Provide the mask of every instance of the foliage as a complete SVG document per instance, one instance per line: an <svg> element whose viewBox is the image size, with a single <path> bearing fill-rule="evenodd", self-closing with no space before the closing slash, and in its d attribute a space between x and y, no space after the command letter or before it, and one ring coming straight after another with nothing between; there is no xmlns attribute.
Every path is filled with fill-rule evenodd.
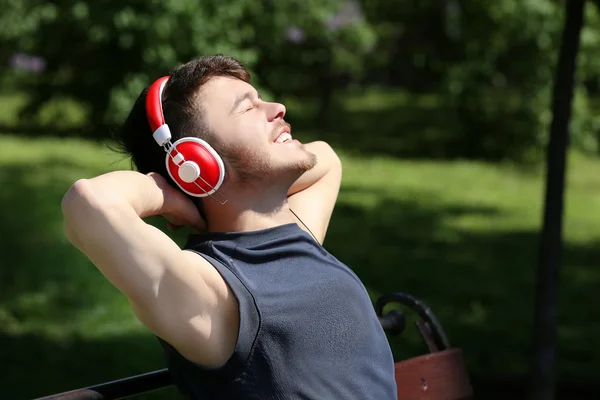
<svg viewBox="0 0 600 400"><path fill-rule="evenodd" d="M35 79L31 79L23 85L32 94L31 101L23 116L30 117L47 101L59 95L66 95L83 103L90 110L89 123L99 126L120 121L128 111L135 97L154 78L169 71L173 66L203 54L222 53L237 57L252 71L260 54L286 54L291 44L286 38L286 29L292 24L292 15L299 15L298 28L304 30L319 43L316 49L294 52L299 58L286 64L294 67L302 59L307 66L317 63L321 52L331 52L334 56L330 62L332 73L353 72L357 64L354 51L360 38L353 29L346 28L325 30L324 26L340 6L340 0L321 2L274 1L270 4L254 0L238 0L226 2L215 0L134 1L125 3L113 0L99 2L88 0L73 2L64 0L42 1L27 0L22 2L11 2L11 12L2 17L8 28L1 35L12 40L12 50L43 57L47 68ZM21 27L19 22L26 14L28 23Z"/></svg>
<svg viewBox="0 0 600 400"><path fill-rule="evenodd" d="M578 87L575 95L572 126L572 145L590 154L600 154L600 104L598 102L600 87L600 1L595 1L595 5L590 2L586 3L585 14L585 24L581 36L580 50L577 62L578 69L576 79Z"/></svg>
<svg viewBox="0 0 600 400"><path fill-rule="evenodd" d="M535 160L542 154L551 118L551 92L563 20L563 2L556 0L499 0L493 4L474 0L413 0L398 2L378 0L235 0L224 2L218 0L128 1L6 0L0 20L0 40L8 45L0 47L0 58L10 61L0 66L0 83L28 93L28 106L23 109L22 122L41 124L40 111L56 99L79 102L88 128L105 133L105 125L121 122L141 88L177 64L203 54L226 53L241 59L253 73L254 81L265 97L300 96L314 101L316 124L326 132L336 125L337 94L348 86L360 92L373 83L414 93L443 95L445 112L434 118L447 118L455 128L433 142L426 134L412 156L429 157L440 155L495 160ZM596 0L586 5L586 23L582 35L572 127L572 145L589 152L599 151L600 48L600 19ZM57 111L50 120L63 127L71 122L58 107L49 107ZM396 140L395 131L377 130L380 141ZM15 63L23 64L19 70L13 68Z"/></svg>
<svg viewBox="0 0 600 400"><path fill-rule="evenodd" d="M464 133L464 145L468 156L481 156L494 159L507 157L522 160L539 157L546 142L550 122L551 92L562 30L563 18L562 4L549 0L523 1L505 0L496 2L495 7L483 7L483 3L475 1L460 2L463 12L461 40L456 43L462 51L465 61L450 68L445 81L449 100L457 106ZM575 100L571 134L576 145L588 148L596 146L589 139L595 136L594 123L582 92L580 79ZM582 58L586 63L590 51L600 51L600 43L594 30L597 26L597 16L592 16L583 32L585 45ZM579 74L584 76L591 71L587 66Z"/></svg>
<svg viewBox="0 0 600 400"><path fill-rule="evenodd" d="M380 37L378 50L381 54L370 63L370 67L380 72L388 81L415 91L432 91L444 94L446 103L453 111L460 126L446 142L444 153L470 158L528 160L538 160L546 143L551 115L551 93L563 23L563 2L552 0L502 0L493 2L445 0L442 7L438 1L407 1L399 4L374 0L363 0L366 12ZM579 148L594 151L598 149L598 113L593 110L590 98L598 95L598 53L600 49L598 11L589 1L579 57L578 85L571 129L572 143ZM587 92L582 84L587 82Z"/></svg>
<svg viewBox="0 0 600 400"><path fill-rule="evenodd" d="M269 81L269 86L279 91L288 91L309 93L317 88L319 83L332 78L360 76L363 71L362 59L374 47L375 37L363 15L359 4L354 1L325 0L327 1L310 0L308 1L273 1L268 6L276 18L266 18L261 8L256 8L253 19L259 21L255 43L261 52L260 62L261 70Z"/></svg>
<svg viewBox="0 0 600 400"><path fill-rule="evenodd" d="M119 121L132 103L132 99L154 78L165 73L175 65L201 54L217 52L228 53L251 65L256 58L252 49L245 49L240 45L252 32L248 25L242 21L243 14L253 3L249 0L239 0L235 2L205 1L201 3L192 0L156 1L136 1L124 3L120 1L82 1L74 2L57 0L40 2L29 1L27 7L46 17L37 19L35 31L20 37L17 44L20 51L42 56L46 61L47 67L36 84L31 105L26 111L32 112L49 99L58 94L64 94L79 100L93 110L89 121L94 124Z"/></svg>

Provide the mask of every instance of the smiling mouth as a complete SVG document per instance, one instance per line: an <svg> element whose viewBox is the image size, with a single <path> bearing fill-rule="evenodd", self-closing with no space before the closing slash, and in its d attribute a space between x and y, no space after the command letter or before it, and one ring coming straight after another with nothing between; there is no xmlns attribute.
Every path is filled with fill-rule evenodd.
<svg viewBox="0 0 600 400"><path fill-rule="evenodd" d="M292 137L290 133L283 131L274 141L274 143L282 143L293 140L292 139Z"/></svg>

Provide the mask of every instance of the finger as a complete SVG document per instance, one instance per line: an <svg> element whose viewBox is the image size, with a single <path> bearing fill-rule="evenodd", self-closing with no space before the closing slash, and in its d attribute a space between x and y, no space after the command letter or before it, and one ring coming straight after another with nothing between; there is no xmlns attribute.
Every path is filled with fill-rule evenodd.
<svg viewBox="0 0 600 400"><path fill-rule="evenodd" d="M167 228L170 230L175 231L181 228L181 226L180 225L176 225L172 223L169 222L167 225Z"/></svg>
<svg viewBox="0 0 600 400"><path fill-rule="evenodd" d="M178 209L177 215L185 221L187 225L198 230L204 230L206 227L206 223L199 211L198 208L194 202L188 198L183 195L177 203Z"/></svg>
<svg viewBox="0 0 600 400"><path fill-rule="evenodd" d="M164 186L165 180L163 176L155 172L150 172L145 175L154 180L155 184L161 188L165 187Z"/></svg>
<svg viewBox="0 0 600 400"><path fill-rule="evenodd" d="M204 219L200 218L200 222L199 220L194 226L195 229L199 232L203 232L207 230L207 225Z"/></svg>
<svg viewBox="0 0 600 400"><path fill-rule="evenodd" d="M168 185L161 175L153 172L145 174L153 179L162 190L164 195L164 202L162 210L162 214L170 220L175 219L179 227L186 226L202 231L206 229L206 224L195 203L182 192Z"/></svg>

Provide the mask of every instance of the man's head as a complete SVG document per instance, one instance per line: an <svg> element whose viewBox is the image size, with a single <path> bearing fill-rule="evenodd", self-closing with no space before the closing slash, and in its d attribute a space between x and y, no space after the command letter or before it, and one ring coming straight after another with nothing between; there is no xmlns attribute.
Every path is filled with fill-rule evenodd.
<svg viewBox="0 0 600 400"><path fill-rule="evenodd" d="M277 142L287 137L281 133L291 132L288 124L284 120L286 109L282 104L263 101L250 83L250 76L242 64L230 57L218 55L201 57L178 67L172 72L163 92L163 109L166 123L170 126L173 142L182 137L198 137L208 142L223 158L227 174L225 184L230 188L253 188L261 190L270 185L292 182L304 172L314 166L316 161L314 155L305 151L299 142L290 140L284 143ZM166 171L164 150L155 143L146 115L145 106L146 88L138 98L127 120L118 132L118 141L122 150L131 156L136 167L141 173L158 172L173 184Z"/></svg>

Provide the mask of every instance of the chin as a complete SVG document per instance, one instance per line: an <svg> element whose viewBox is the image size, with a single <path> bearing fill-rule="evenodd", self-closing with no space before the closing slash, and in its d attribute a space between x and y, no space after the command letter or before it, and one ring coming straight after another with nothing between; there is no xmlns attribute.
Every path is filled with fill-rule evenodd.
<svg viewBox="0 0 600 400"><path fill-rule="evenodd" d="M317 161L316 155L307 151L302 146L302 149L296 157L290 157L285 160L286 168L287 169L295 171L301 174L311 169L316 165Z"/></svg>
<svg viewBox="0 0 600 400"><path fill-rule="evenodd" d="M305 160L306 170L307 171L311 169L316 166L317 162L317 157L316 155L305 150L305 151L307 155Z"/></svg>

